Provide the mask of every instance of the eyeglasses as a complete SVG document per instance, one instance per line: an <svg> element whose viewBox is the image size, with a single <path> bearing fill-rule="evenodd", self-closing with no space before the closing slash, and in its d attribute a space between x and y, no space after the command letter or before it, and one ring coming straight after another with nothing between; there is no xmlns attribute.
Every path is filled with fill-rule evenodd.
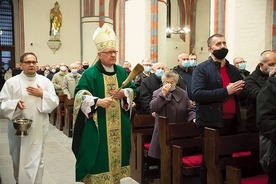
<svg viewBox="0 0 276 184"><path fill-rule="evenodd" d="M35 65L39 62L35 61L23 61L22 63L26 64L27 65L31 65L31 64Z"/></svg>
<svg viewBox="0 0 276 184"><path fill-rule="evenodd" d="M103 53L109 56L113 55L111 54L117 55L118 53L118 51L109 51L105 52L101 52L99 53Z"/></svg>
<svg viewBox="0 0 276 184"><path fill-rule="evenodd" d="M143 64L143 66L152 66L152 64Z"/></svg>

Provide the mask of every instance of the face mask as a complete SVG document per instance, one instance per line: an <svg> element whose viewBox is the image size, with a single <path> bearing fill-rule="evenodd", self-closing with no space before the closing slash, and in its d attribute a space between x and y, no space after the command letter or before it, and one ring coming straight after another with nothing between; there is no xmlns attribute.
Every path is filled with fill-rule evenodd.
<svg viewBox="0 0 276 184"><path fill-rule="evenodd" d="M144 69L144 70L146 73L150 73L150 72L152 69L152 67L148 66L147 65Z"/></svg>
<svg viewBox="0 0 276 184"><path fill-rule="evenodd" d="M73 69L71 70L72 74L77 74L77 69Z"/></svg>
<svg viewBox="0 0 276 184"><path fill-rule="evenodd" d="M174 91L176 88L176 86L172 86L169 90L170 91Z"/></svg>
<svg viewBox="0 0 276 184"><path fill-rule="evenodd" d="M48 74L44 74L44 75L46 78Z"/></svg>
<svg viewBox="0 0 276 184"><path fill-rule="evenodd" d="M246 63L239 63L239 67L241 70L245 70L246 66Z"/></svg>
<svg viewBox="0 0 276 184"><path fill-rule="evenodd" d="M185 60L182 61L182 65L184 68L188 68L190 66L190 62Z"/></svg>
<svg viewBox="0 0 276 184"><path fill-rule="evenodd" d="M274 70L274 67L268 67L265 73L268 75L269 75L270 71Z"/></svg>
<svg viewBox="0 0 276 184"><path fill-rule="evenodd" d="M159 78L161 78L162 74L163 76L164 70L160 69L157 69L155 73L155 75Z"/></svg>
<svg viewBox="0 0 276 184"><path fill-rule="evenodd" d="M218 59L224 59L226 56L228 52L228 49L227 48L223 48L219 50L213 50L213 55Z"/></svg>
<svg viewBox="0 0 276 184"><path fill-rule="evenodd" d="M54 73L57 71L54 69L52 69L51 72Z"/></svg>
<svg viewBox="0 0 276 184"><path fill-rule="evenodd" d="M88 69L89 66L88 65L84 65L83 68L83 69L87 70L85 69Z"/></svg>
<svg viewBox="0 0 276 184"><path fill-rule="evenodd" d="M66 71L67 68L65 66L61 66L60 69L62 71Z"/></svg>
<svg viewBox="0 0 276 184"><path fill-rule="evenodd" d="M51 67L46 67L46 70L49 70L50 68Z"/></svg>
<svg viewBox="0 0 276 184"><path fill-rule="evenodd" d="M196 60L190 60L190 67L195 67L196 65Z"/></svg>

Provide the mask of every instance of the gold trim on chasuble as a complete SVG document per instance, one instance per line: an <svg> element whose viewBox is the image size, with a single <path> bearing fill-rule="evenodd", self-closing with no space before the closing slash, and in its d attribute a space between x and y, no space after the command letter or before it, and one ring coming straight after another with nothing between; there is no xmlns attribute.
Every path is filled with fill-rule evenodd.
<svg viewBox="0 0 276 184"><path fill-rule="evenodd" d="M121 147L122 149L121 142L121 116L120 100L117 100L113 99L113 101L110 106L106 109L106 120L107 142L108 146L109 162L109 168L110 172L113 177L115 183L120 180L121 160ZM105 97L110 96L109 93L112 90L118 89L117 80L116 74L112 76L104 75L103 76L104 82L106 87L105 90Z"/></svg>
<svg viewBox="0 0 276 184"><path fill-rule="evenodd" d="M109 172L91 175L91 174L87 175L83 180L84 183L94 184L113 184L120 183L120 179L126 177L130 176L130 170L129 166L121 167L121 160L122 156L121 149L122 151L121 134L121 116L120 100L113 99L112 103L106 110L106 122L107 142L108 146L109 164ZM105 95L106 97L110 96L108 91L114 90L119 88L117 84L117 80L116 75L110 76L103 74L104 83L106 87L105 90ZM98 119L94 115L94 120Z"/></svg>

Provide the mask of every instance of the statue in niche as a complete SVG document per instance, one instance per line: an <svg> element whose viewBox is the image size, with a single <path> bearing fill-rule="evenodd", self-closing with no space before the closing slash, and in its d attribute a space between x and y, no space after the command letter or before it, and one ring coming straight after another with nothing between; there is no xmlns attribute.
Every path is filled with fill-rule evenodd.
<svg viewBox="0 0 276 184"><path fill-rule="evenodd" d="M59 4L57 1L54 6L55 7L51 9L50 14L50 29L49 34L51 38L51 40L59 40L60 36L60 28L62 24L62 14L60 10L59 9Z"/></svg>

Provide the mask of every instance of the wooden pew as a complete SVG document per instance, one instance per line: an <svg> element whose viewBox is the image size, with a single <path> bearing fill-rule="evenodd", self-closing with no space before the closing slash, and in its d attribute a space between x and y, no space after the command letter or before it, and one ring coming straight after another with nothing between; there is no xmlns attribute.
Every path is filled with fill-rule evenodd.
<svg viewBox="0 0 276 184"><path fill-rule="evenodd" d="M64 101L66 97L65 95L58 95L59 99L59 104L56 109L57 110L57 114L55 124L56 124L56 128L61 131L63 130L64 122L65 111L64 108Z"/></svg>
<svg viewBox="0 0 276 184"><path fill-rule="evenodd" d="M255 166L259 165L259 133L242 133L233 135L223 136L219 136L219 129L205 128L204 133L204 158L206 163L207 171L207 184L220 184L224 183L224 179L221 172L222 170L226 169L226 166L244 167L248 167ZM240 154L240 156L233 156L233 154Z"/></svg>
<svg viewBox="0 0 276 184"><path fill-rule="evenodd" d="M168 123L166 118L161 117L159 121L159 141L161 152L161 183L165 183L167 184L172 183L172 169L173 171L173 177L178 178L178 181L182 177L181 173L182 153L181 149L181 155L175 155L175 160L172 159L173 155L172 156L172 151L173 145L176 145L188 148L196 147L201 148L202 146L202 140L199 138L194 138L200 136L198 129L194 123L190 122ZM186 175L194 174L198 173L199 167L197 166L194 168L185 168ZM177 171L174 169L178 169ZM173 169L172 167L173 164Z"/></svg>
<svg viewBox="0 0 276 184"><path fill-rule="evenodd" d="M226 184L236 184L251 183L258 184L266 184L268 180L268 176L265 174L260 174L244 178L242 178L242 170L233 166L226 166Z"/></svg>
<svg viewBox="0 0 276 184"><path fill-rule="evenodd" d="M50 123L55 126L55 124L57 113L57 108L56 108L50 113L49 117Z"/></svg>
<svg viewBox="0 0 276 184"><path fill-rule="evenodd" d="M130 165L132 174L132 178L138 182L139 183L143 183L145 180L145 172L144 174L145 168L145 159L147 158L147 154L148 150L144 148L144 146L146 142L150 142L154 127L154 119L155 118L150 115L135 115L131 123L132 135L132 148L130 160Z"/></svg>
<svg viewBox="0 0 276 184"><path fill-rule="evenodd" d="M69 100L66 98L65 97L64 105L65 113L64 120L63 133L69 137L72 137L72 127L73 115L74 103L74 99Z"/></svg>
<svg viewBox="0 0 276 184"><path fill-rule="evenodd" d="M175 184L180 184L185 183L183 180L183 175L184 177L189 176L198 176L200 171L200 166L202 159L202 155L201 153L197 153L193 155L184 153L186 152L184 151L189 148L196 147L200 149L202 148L202 138L200 137L192 138L192 137L184 140L183 142L179 143L182 146L178 145L173 145L172 154L172 183Z"/></svg>

